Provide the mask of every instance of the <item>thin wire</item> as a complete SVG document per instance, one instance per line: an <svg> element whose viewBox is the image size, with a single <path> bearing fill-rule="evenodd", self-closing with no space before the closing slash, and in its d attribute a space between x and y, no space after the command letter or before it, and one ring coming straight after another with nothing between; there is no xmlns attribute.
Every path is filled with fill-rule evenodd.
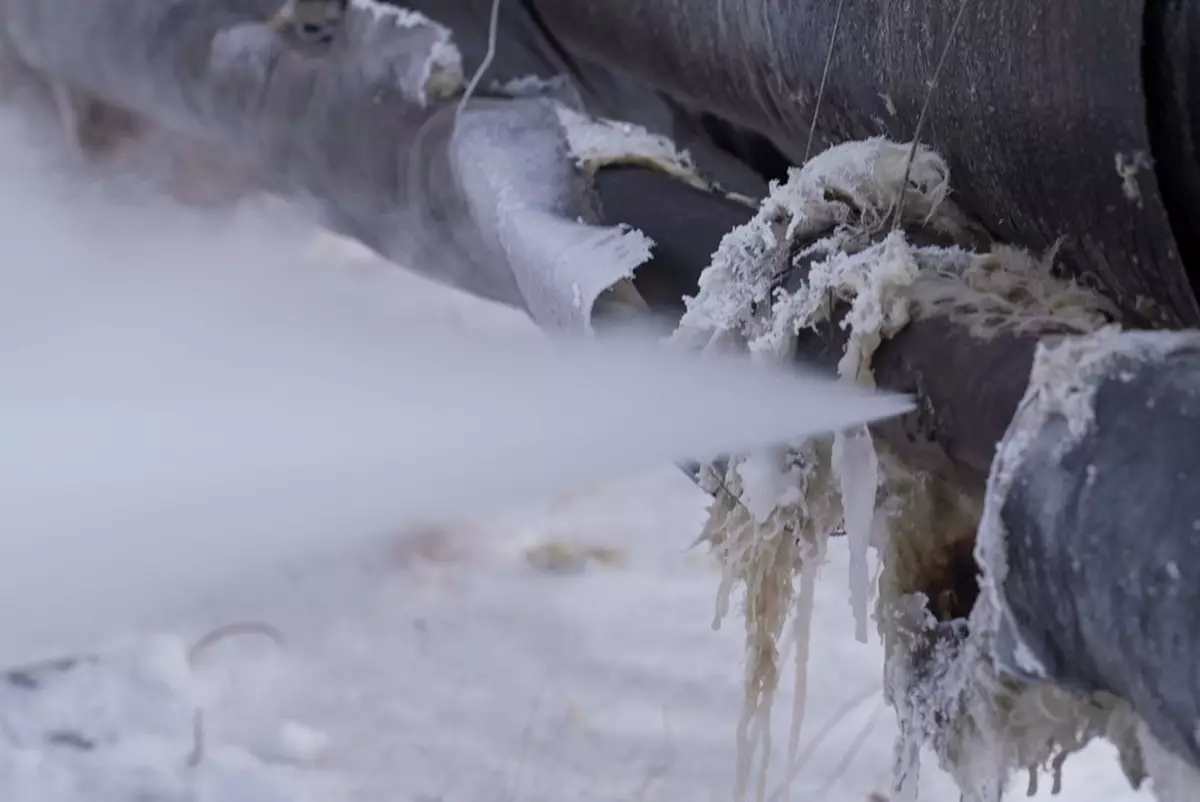
<svg viewBox="0 0 1200 802"><path fill-rule="evenodd" d="M933 95L962 22L970 0L961 0L959 9L952 25L949 35L929 84L924 103L915 128L911 145L906 164L903 180L898 198L892 213L891 230L895 231L899 228L903 206L922 131L930 108Z"/></svg>
<svg viewBox="0 0 1200 802"><path fill-rule="evenodd" d="M802 165L808 162L810 158L820 112L830 71L838 34L840 27L845 0L838 0L830 41L815 103L803 161Z"/></svg>
<svg viewBox="0 0 1200 802"><path fill-rule="evenodd" d="M490 67L496 54L498 38L499 13L501 0L493 0L490 14L487 49L484 57L467 86L455 112L456 123L460 114L476 90L484 75Z"/></svg>

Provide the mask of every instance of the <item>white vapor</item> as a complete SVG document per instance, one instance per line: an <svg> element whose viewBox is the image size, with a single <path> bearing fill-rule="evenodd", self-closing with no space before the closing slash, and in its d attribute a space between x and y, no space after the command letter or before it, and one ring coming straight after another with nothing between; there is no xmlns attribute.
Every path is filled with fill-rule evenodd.
<svg viewBox="0 0 1200 802"><path fill-rule="evenodd" d="M632 337L601 345L554 343L535 337L436 330L395 313L380 287L313 259L302 224L279 216L220 218L162 205L120 204L47 172L46 157L22 139L11 120L0 119L0 526L0 665L85 647L134 625L147 610L189 599L232 581L247 581L283 563L338 554L411 522L468 515L686 457L752 447L901 413L908 402L808 377L774 373L742 363L674 358Z"/></svg>

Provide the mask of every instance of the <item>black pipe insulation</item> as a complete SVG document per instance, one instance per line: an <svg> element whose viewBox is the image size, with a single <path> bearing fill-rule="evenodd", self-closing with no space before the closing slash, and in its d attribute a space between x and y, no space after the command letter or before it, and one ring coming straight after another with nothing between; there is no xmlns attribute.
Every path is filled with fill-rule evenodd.
<svg viewBox="0 0 1200 802"><path fill-rule="evenodd" d="M1200 169L1194 145L1200 93L1200 3L1195 0L961 0L844 0L828 75L824 69L839 2L824 0L501 0L501 36L494 70L499 78L522 72L573 75L594 111L663 129L677 127L680 109L694 121L716 116L740 142L757 133L794 164L803 160L822 76L827 78L816 129L817 146L876 135L910 141L927 98L930 106L920 138L944 156L952 167L958 202L1000 239L1045 251L1062 239L1061 257L1067 269L1096 282L1137 322L1173 327L1200 324L1194 287L1200 284ZM417 0L411 4L452 26L471 67L483 53L490 0ZM930 82L944 52L947 61L931 94ZM949 36L961 8L963 17L952 42Z"/></svg>

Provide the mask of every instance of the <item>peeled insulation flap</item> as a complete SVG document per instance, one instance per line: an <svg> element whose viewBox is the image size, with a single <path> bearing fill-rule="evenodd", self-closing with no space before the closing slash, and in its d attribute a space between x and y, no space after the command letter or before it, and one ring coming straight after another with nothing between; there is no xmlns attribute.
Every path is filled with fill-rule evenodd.
<svg viewBox="0 0 1200 802"><path fill-rule="evenodd" d="M594 224L598 217L588 198L588 180L576 165L576 158L560 119L561 105L550 99L517 99L501 101L473 101L459 116L452 139L450 161L469 214L495 255L494 268L511 270L526 307L536 322L545 329L569 333L590 332L593 308L600 295L632 275L634 270L651 256L652 242L638 231Z"/></svg>

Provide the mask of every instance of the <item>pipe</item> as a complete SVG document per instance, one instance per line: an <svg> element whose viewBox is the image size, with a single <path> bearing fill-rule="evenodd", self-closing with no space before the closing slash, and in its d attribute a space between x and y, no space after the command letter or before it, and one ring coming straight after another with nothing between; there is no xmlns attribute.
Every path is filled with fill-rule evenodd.
<svg viewBox="0 0 1200 802"><path fill-rule="evenodd" d="M1160 742L1193 765L1200 766L1196 724L1200 717L1200 494L1200 473L1195 458L1200 427L1200 336L1191 331L1183 335L1129 333L1076 343L1072 366L1100 360L1098 368L1072 370L1078 407L1062 405L1061 387L1035 387L1001 445L1011 482L998 482L993 500L999 514L994 526L983 528L985 567L998 579L1010 642L1024 646L1026 658L1006 660L1018 673L1036 663L1030 679L1052 682L1087 695L1103 691L1128 700ZM1080 411L1092 419L1081 429Z"/></svg>
<svg viewBox="0 0 1200 802"><path fill-rule="evenodd" d="M903 142L913 137L924 103L931 101L921 139L946 158L954 171L958 204L1001 239L1044 252L1065 236L1061 256L1075 273L1095 281L1125 310L1158 325L1187 326L1200 323L1192 284L1200 284L1194 247L1200 181L1178 179L1185 174L1199 175L1190 132L1175 134L1194 106L1185 92L1197 48L1188 46L1197 22L1196 2L1159 0L966 1L955 41L948 38L960 5L939 0L845 0L817 128L819 142L832 143L882 134ZM568 52L639 80L691 105L768 136L794 164L802 161L839 3L822 0L716 2L712 0L524 0ZM928 85L944 50L948 60L931 95ZM1171 41L1173 49L1152 52L1159 41Z"/></svg>

